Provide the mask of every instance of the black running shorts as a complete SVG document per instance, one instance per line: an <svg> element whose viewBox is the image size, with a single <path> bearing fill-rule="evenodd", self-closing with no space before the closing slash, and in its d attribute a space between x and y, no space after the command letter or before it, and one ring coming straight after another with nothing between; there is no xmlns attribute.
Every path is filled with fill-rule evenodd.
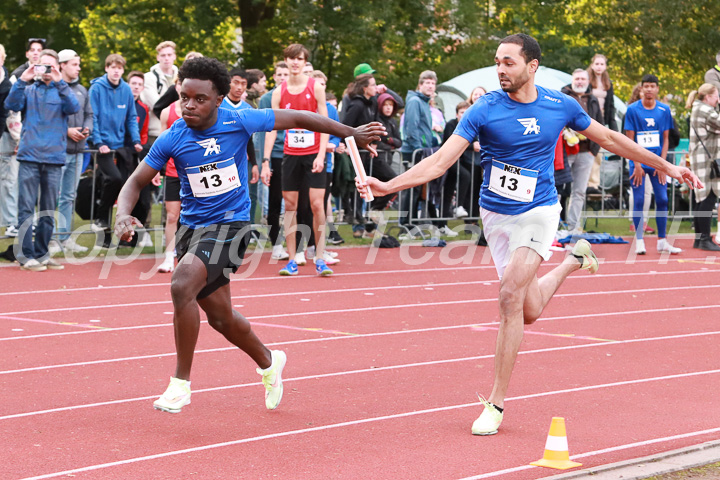
<svg viewBox="0 0 720 480"><path fill-rule="evenodd" d="M301 186L305 185L309 188L324 189L326 184L325 165L321 172L312 172L313 163L317 155L315 154L297 156L293 155L284 155L282 166L282 191L300 191Z"/></svg>
<svg viewBox="0 0 720 480"><path fill-rule="evenodd" d="M198 299L205 298L221 287L228 284L230 273L235 273L241 264L250 239L251 223L243 221L239 221L226 224L217 224L192 230L186 226L179 226L176 236L176 249L179 261L188 253L195 255L205 264L207 272L207 284L197 295Z"/></svg>

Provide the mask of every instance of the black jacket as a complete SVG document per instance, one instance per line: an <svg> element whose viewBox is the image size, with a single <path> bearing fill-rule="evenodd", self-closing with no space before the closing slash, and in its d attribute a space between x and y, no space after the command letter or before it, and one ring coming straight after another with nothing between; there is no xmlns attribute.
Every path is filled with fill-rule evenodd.
<svg viewBox="0 0 720 480"><path fill-rule="evenodd" d="M6 68L1 66L2 72L0 74L3 78L0 84L0 132L6 131L6 121L8 113L4 106L5 100L12 86L9 78L10 76Z"/></svg>
<svg viewBox="0 0 720 480"><path fill-rule="evenodd" d="M367 98L361 95L357 95L350 98L349 102L343 105L341 122L351 127L357 127L377 120L378 116L378 106L376 97Z"/></svg>
<svg viewBox="0 0 720 480"><path fill-rule="evenodd" d="M381 141L377 145L377 149L387 151L401 148L402 143L401 136L398 125L393 117L386 117L382 115L379 115L378 119L384 126L387 133L387 137L381 137Z"/></svg>
<svg viewBox="0 0 720 480"><path fill-rule="evenodd" d="M604 112L603 124L607 126L614 131L618 131L618 126L616 120L616 111L614 103L614 91L612 83L611 83L604 102L603 112Z"/></svg>
<svg viewBox="0 0 720 480"><path fill-rule="evenodd" d="M603 113L601 111L598 99L591 93L592 89L588 86L588 90L582 96L587 98L587 107L586 111L591 118L602 124L604 123ZM570 96L576 99L580 96L573 91L571 85L567 85L561 89L561 92ZM593 155L597 155L601 147L596 143L588 140L588 149ZM608 97L610 97L610 92L608 92Z"/></svg>

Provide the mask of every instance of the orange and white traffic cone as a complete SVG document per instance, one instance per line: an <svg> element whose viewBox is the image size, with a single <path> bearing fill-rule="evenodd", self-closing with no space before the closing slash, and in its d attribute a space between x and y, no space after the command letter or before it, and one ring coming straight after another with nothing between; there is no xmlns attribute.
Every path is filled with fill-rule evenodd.
<svg viewBox="0 0 720 480"><path fill-rule="evenodd" d="M581 463L574 462L569 459L568 443L566 435L565 420L561 417L553 417L547 439L543 458L530 464L531 465L559 469L563 470L581 466Z"/></svg>

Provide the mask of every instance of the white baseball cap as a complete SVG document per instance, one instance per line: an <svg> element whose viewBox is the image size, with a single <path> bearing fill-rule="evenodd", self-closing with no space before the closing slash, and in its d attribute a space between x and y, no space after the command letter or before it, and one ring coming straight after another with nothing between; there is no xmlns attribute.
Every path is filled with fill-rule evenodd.
<svg viewBox="0 0 720 480"><path fill-rule="evenodd" d="M79 56L74 50L70 49L63 49L65 50L61 50L58 54L59 59L59 63L64 63L69 61L73 59L74 58L79 58Z"/></svg>

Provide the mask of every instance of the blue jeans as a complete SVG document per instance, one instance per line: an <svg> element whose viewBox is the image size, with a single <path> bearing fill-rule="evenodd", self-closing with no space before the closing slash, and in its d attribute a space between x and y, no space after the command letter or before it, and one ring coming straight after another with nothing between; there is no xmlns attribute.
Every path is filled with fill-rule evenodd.
<svg viewBox="0 0 720 480"><path fill-rule="evenodd" d="M656 212L656 221L658 238L666 238L668 206L669 203L667 191L667 184L663 185L655 174L655 169L648 167L643 167L646 173L641 184L632 188L634 203L632 212L634 225L636 229L636 239L642 239L644 231L643 213L645 189L645 181L648 176L650 178L655 196ZM630 176L634 173L635 165L631 163L630 170Z"/></svg>
<svg viewBox="0 0 720 480"><path fill-rule="evenodd" d="M19 261L24 264L27 260L32 259L44 260L48 253L48 244L51 238L54 226L54 216L60 184L62 165L47 164L23 161L19 161L18 182L19 193L18 200L18 213L19 229L18 244L22 246L22 255L18 255L17 248L15 254ZM32 229L33 216L38 199L38 189L40 193L38 219L34 242L33 240Z"/></svg>
<svg viewBox="0 0 720 480"><path fill-rule="evenodd" d="M18 163L14 151L17 146L17 142L11 137L10 133L4 131L0 140L0 226L17 226L18 217Z"/></svg>
<svg viewBox="0 0 720 480"><path fill-rule="evenodd" d="M73 218L73 209L78 185L82 171L84 154L80 153L75 154L66 154L66 162L62 169L59 197L57 206L59 215L57 229L60 241L64 241L69 238L69 234L72 230Z"/></svg>

